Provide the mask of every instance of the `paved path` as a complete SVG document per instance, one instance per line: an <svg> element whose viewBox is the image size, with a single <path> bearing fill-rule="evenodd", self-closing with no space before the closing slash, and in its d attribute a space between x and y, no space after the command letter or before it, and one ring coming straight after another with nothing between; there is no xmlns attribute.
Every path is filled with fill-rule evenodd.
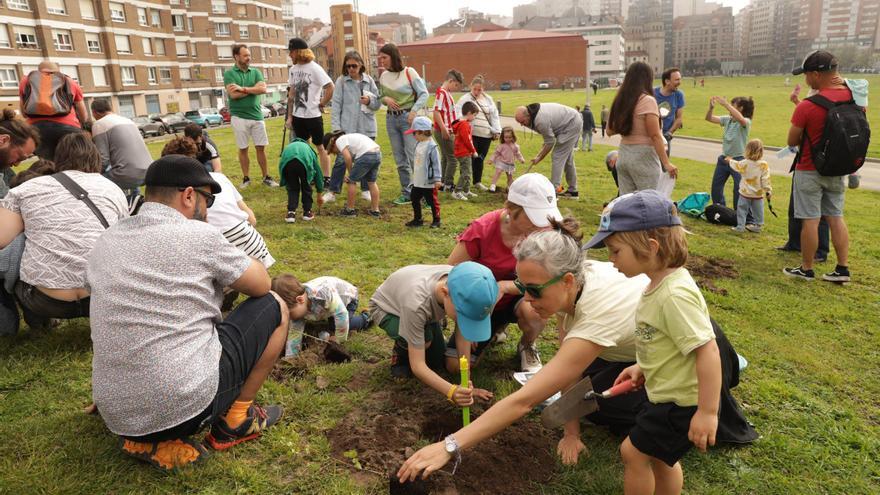
<svg viewBox="0 0 880 495"><path fill-rule="evenodd" d="M676 137L672 142L672 162L675 163L675 158L683 158L707 163L714 167L718 157L721 153L721 143L692 138ZM880 191L880 162L870 161L864 165L860 171L861 180L859 187L875 191ZM776 159L776 151L765 150L764 158L770 165L772 175L788 175L792 159L791 155L784 159ZM619 136L603 138L599 133L594 135L594 144L601 144L613 146L619 146ZM511 126L518 131L528 131L528 129L519 125L512 117L502 116L501 121L502 126ZM527 161L531 158L526 156Z"/></svg>

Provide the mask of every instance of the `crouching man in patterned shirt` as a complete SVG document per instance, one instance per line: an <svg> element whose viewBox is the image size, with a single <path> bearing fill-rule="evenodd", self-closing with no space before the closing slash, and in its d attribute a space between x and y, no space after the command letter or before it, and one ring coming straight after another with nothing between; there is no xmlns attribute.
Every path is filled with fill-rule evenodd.
<svg viewBox="0 0 880 495"><path fill-rule="evenodd" d="M270 278L264 266L230 244L217 229L205 222L208 209L221 189L196 159L172 154L152 163L145 175L146 200L138 215L116 223L99 238L88 260L88 279L91 292L91 335L94 349L92 382L94 401L109 430L121 437L121 448L127 454L166 470L193 463L205 454L205 448L190 437L210 425L205 444L219 451L257 437L282 416L281 406L260 407L252 402L285 346L288 324L288 308L270 289ZM225 285L251 297L221 321L220 306Z"/></svg>

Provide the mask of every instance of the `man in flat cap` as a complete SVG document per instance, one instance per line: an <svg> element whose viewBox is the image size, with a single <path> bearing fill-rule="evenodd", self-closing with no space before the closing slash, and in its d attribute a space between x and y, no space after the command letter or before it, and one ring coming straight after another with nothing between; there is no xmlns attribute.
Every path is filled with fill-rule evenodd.
<svg viewBox="0 0 880 495"><path fill-rule="evenodd" d="M281 406L260 407L252 402L285 346L288 326L288 309L283 301L270 292L270 279L264 266L230 244L217 229L205 222L208 209L221 189L196 159L170 154L152 163L145 174L146 200L139 213L114 225L99 238L88 260L88 280L91 291L91 335L94 349L92 382L94 401L109 430L118 435L124 453L166 470L196 462L206 452L202 444L190 438L204 427L211 426L204 443L218 451L257 437L282 416ZM226 285L250 297L222 320L220 305Z"/></svg>

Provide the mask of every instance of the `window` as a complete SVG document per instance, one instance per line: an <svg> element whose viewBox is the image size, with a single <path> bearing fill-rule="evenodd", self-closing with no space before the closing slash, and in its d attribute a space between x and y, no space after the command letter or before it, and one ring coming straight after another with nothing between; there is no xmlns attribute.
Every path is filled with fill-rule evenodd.
<svg viewBox="0 0 880 495"><path fill-rule="evenodd" d="M151 84L157 84L157 68L155 67L149 67L148 70L148 83Z"/></svg>
<svg viewBox="0 0 880 495"><path fill-rule="evenodd" d="M136 75L134 66L122 66L121 71L122 81L123 85L136 85Z"/></svg>
<svg viewBox="0 0 880 495"><path fill-rule="evenodd" d="M161 27L161 16L159 11L157 10L151 10L150 15L151 13L151 23L153 27Z"/></svg>
<svg viewBox="0 0 880 495"><path fill-rule="evenodd" d="M29 11L31 10L29 5L28 0L7 0L7 4L8 8L15 10L20 10Z"/></svg>
<svg viewBox="0 0 880 495"><path fill-rule="evenodd" d="M218 14L227 14L227 6L225 0L212 0L211 5L212 3L212 12Z"/></svg>
<svg viewBox="0 0 880 495"><path fill-rule="evenodd" d="M190 0L184 0L184 6L188 8L190 7Z"/></svg>
<svg viewBox="0 0 880 495"><path fill-rule="evenodd" d="M92 0L79 0L80 14L83 19L96 19L94 5Z"/></svg>
<svg viewBox="0 0 880 495"><path fill-rule="evenodd" d="M175 41L176 52L177 56L182 57L182 56L186 56L188 55L188 51L186 42L182 41L177 41L176 43Z"/></svg>
<svg viewBox="0 0 880 495"><path fill-rule="evenodd" d="M193 58L196 58L198 56L197 53L197 43L195 42L191 42L190 47L191 45L191 54Z"/></svg>
<svg viewBox="0 0 880 495"><path fill-rule="evenodd" d="M4 65L0 67L0 88L17 88L19 83L17 75L15 66L11 65Z"/></svg>
<svg viewBox="0 0 880 495"><path fill-rule="evenodd" d="M179 14L173 14L172 17L172 27L173 31L184 31L184 20L183 15Z"/></svg>
<svg viewBox="0 0 880 495"><path fill-rule="evenodd" d="M238 5L237 8L237 16L240 17L246 17L247 15L247 10L246 5Z"/></svg>
<svg viewBox="0 0 880 495"><path fill-rule="evenodd" d="M121 3L109 2L110 15L112 21L121 22L125 22L126 20L124 9L124 7Z"/></svg>
<svg viewBox="0 0 880 495"><path fill-rule="evenodd" d="M125 35L115 35L115 41L117 53L122 54L131 54L131 48L130 43L129 36Z"/></svg>
<svg viewBox="0 0 880 495"><path fill-rule="evenodd" d="M152 40L149 38L142 38L142 43L143 51L144 55L153 55Z"/></svg>
<svg viewBox="0 0 880 495"><path fill-rule="evenodd" d="M92 73L94 86L107 86L106 68L103 66L92 66Z"/></svg>
<svg viewBox="0 0 880 495"><path fill-rule="evenodd" d="M156 54L160 56L165 56L166 54L165 42L164 39L157 39L156 42Z"/></svg>
<svg viewBox="0 0 880 495"><path fill-rule="evenodd" d="M223 76L224 72L223 68L219 67L214 67L214 79L218 82L222 82L223 80Z"/></svg>
<svg viewBox="0 0 880 495"><path fill-rule="evenodd" d="M160 81L164 83L168 83L172 80L172 76L171 69L169 68L160 68L159 71Z"/></svg>
<svg viewBox="0 0 880 495"><path fill-rule="evenodd" d="M215 33L216 36L230 36L231 32L230 31L230 23L214 23Z"/></svg>
<svg viewBox="0 0 880 495"><path fill-rule="evenodd" d="M183 81L188 81L192 79L191 74L191 69L189 68L181 68L179 69L180 73L180 79Z"/></svg>
<svg viewBox="0 0 880 495"><path fill-rule="evenodd" d="M8 34L7 24L3 23L5 24L0 24L0 48L11 48L10 40Z"/></svg>
<svg viewBox="0 0 880 495"><path fill-rule="evenodd" d="M179 0L171 0L168 2L172 5L179 5Z"/></svg>
<svg viewBox="0 0 880 495"><path fill-rule="evenodd" d="M248 26L239 26L239 35L240 39L248 39L249 37L249 30Z"/></svg>
<svg viewBox="0 0 880 495"><path fill-rule="evenodd" d="M78 67L74 65L62 65L59 67L62 73L68 76L76 82L79 83L79 74Z"/></svg>
<svg viewBox="0 0 880 495"><path fill-rule="evenodd" d="M343 27L352 27L352 21L348 20L343 22Z"/></svg>
<svg viewBox="0 0 880 495"><path fill-rule="evenodd" d="M53 41L55 49L59 51L73 51L73 46L70 31L68 30L53 30Z"/></svg>
<svg viewBox="0 0 880 495"><path fill-rule="evenodd" d="M232 47L231 45L227 46L218 46L217 48L218 58L223 59L228 59L233 58Z"/></svg>
<svg viewBox="0 0 880 495"><path fill-rule="evenodd" d="M16 40L16 44L18 48L36 49L40 47L37 42L35 27L25 26L15 26L14 28Z"/></svg>
<svg viewBox="0 0 880 495"><path fill-rule="evenodd" d="M193 19L192 17L187 17L187 21L188 31L190 32L194 32Z"/></svg>
<svg viewBox="0 0 880 495"><path fill-rule="evenodd" d="M47 8L47 12L51 14L62 15L67 15L66 7L64 0L47 0L46 3Z"/></svg>
<svg viewBox="0 0 880 495"><path fill-rule="evenodd" d="M347 41L352 41L353 39L353 34L345 34L344 36L344 40Z"/></svg>
<svg viewBox="0 0 880 495"><path fill-rule="evenodd" d="M89 53L102 53L100 38L98 33L85 33L86 40Z"/></svg>
<svg viewBox="0 0 880 495"><path fill-rule="evenodd" d="M143 26L147 26L149 25L148 21L147 12L145 8L139 7L137 8L138 20L139 25Z"/></svg>

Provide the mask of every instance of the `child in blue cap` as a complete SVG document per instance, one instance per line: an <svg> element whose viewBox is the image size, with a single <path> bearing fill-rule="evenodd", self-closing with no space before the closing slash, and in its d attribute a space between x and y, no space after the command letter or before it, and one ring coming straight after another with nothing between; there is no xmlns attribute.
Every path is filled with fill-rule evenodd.
<svg viewBox="0 0 880 495"><path fill-rule="evenodd" d="M683 483L682 469L679 461L693 444L703 451L714 444L717 430L722 376L720 357L706 303L697 285L684 267L688 254L684 228L673 203L654 190L645 190L622 196L609 203L601 218L598 232L584 248L608 246L610 262L629 278L645 273L651 280L641 299L636 314L636 341L637 363L621 372L615 384L628 379L645 386L649 401L636 418L636 423L620 448L624 466L624 490L626 494L657 493L680 493Z"/></svg>
<svg viewBox="0 0 880 495"><path fill-rule="evenodd" d="M406 223L406 227L419 227L423 225L421 206L422 201L431 208L432 218L431 228L439 228L441 224L438 191L442 185L441 160L437 144L432 137L432 121L426 117L422 116L415 118L410 129L403 134L412 134L417 142L413 159L413 169L411 198L414 217L412 221Z"/></svg>
<svg viewBox="0 0 880 495"><path fill-rule="evenodd" d="M376 290L369 303L370 320L377 323L395 342L391 370L392 376L403 378L415 375L422 382L446 397L448 401L462 408L471 405L475 398L490 400L494 395L486 390L474 388L461 388L458 384L449 382L438 374L447 364L445 356L446 346L440 323L448 316L457 322L455 332L469 342L484 342L491 336L490 317L498 295L498 286L489 268L474 262L464 262L453 267L449 265L414 265L401 268L389 276Z"/></svg>

